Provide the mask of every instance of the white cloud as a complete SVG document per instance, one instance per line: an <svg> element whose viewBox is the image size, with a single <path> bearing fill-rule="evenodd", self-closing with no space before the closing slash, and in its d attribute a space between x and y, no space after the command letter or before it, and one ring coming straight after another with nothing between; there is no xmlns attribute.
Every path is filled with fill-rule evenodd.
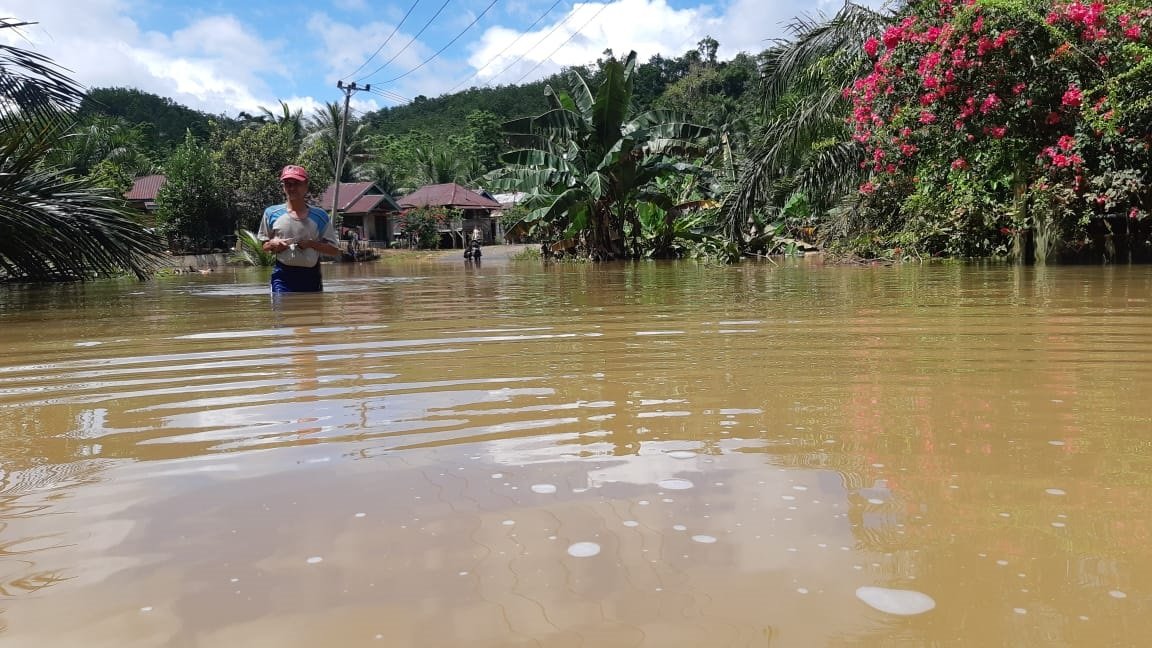
<svg viewBox="0 0 1152 648"><path fill-rule="evenodd" d="M495 9L437 58L419 68L476 14L462 11L443 15L414 44L409 43L424 21L414 21L392 35L410 2L405 0L372 7L374 22L355 22L350 10L363 10L367 0L320 0L297 37L290 40L281 20L271 22L267 33L233 15L209 15L207 11L155 0L0 0L0 14L40 23L23 29L27 42L8 30L0 30L0 39L45 54L70 70L78 81L90 87L125 86L155 93L196 109L229 114L277 105L278 97L306 110L343 97L335 85L338 79L372 82L375 94L359 93L353 98L360 111L420 95L435 96L469 85L520 83L542 78L564 67L592 63L609 47L618 56L634 49L642 62L656 54L677 58L707 35L720 42L719 57L727 59L741 51L756 52L770 45L770 39L785 36L785 24L801 13L837 11L840 0L724 0L676 10L664 0L575 1L564 15L562 4L528 33L498 23ZM516 11L525 25L539 17L547 3L517 0L504 11ZM391 41L353 75L391 34Z"/></svg>
<svg viewBox="0 0 1152 648"><path fill-rule="evenodd" d="M473 48L467 62L475 69L481 68L477 76L481 83L513 83L532 71L526 81L559 71L562 67L589 63L600 57L608 47L618 56L634 49L642 61L657 53L676 56L695 45L704 36L721 30L722 20L706 5L691 9L674 9L663 0L620 0L612 3L576 3L566 15L525 35L499 26L488 29Z"/></svg>
<svg viewBox="0 0 1152 648"><path fill-rule="evenodd" d="M335 21L328 14L316 13L310 17L307 23L308 31L323 43L322 54L318 62L326 68L326 79L334 86L337 79L363 80L369 75L368 82L378 81L400 73L417 65L432 52L421 41L409 45L413 35L396 29L394 24L383 22L375 22L353 26Z"/></svg>
<svg viewBox="0 0 1152 648"><path fill-rule="evenodd" d="M233 114L268 103L273 94L264 78L282 75L287 71L276 55L278 43L259 36L230 16L208 16L195 21L169 35L143 30L130 16L139 5L115 0L87 0L81 4L64 0L1 0L0 13L39 23L22 29L27 40L14 39L12 34L3 35L9 43L30 48L53 59L87 87L118 86L139 88L201 110Z"/></svg>

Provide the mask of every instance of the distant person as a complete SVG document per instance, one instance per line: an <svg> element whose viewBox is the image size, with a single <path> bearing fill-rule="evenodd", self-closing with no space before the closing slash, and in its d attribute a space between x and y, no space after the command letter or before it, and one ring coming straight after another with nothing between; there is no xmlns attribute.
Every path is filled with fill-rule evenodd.
<svg viewBox="0 0 1152 648"><path fill-rule="evenodd" d="M276 254L276 263L271 279L271 289L273 293L292 292L317 292L323 290L320 263L320 254L338 257L342 254L330 216L322 209L307 204L309 174L302 166L288 165L281 171L280 179L286 199L285 204L269 206L264 212L257 235L264 251Z"/></svg>
<svg viewBox="0 0 1152 648"><path fill-rule="evenodd" d="M477 226L473 228L472 236L472 240L476 242L481 242L481 236L482 236L480 228Z"/></svg>

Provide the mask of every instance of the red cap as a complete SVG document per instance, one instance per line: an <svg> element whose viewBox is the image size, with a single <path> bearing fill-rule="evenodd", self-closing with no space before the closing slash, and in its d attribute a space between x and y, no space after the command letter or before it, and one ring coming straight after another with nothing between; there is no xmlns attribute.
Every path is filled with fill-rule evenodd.
<svg viewBox="0 0 1152 648"><path fill-rule="evenodd" d="M286 165L283 169L280 175L280 180L293 179L303 182L307 182L309 178L307 171L302 166L294 165Z"/></svg>

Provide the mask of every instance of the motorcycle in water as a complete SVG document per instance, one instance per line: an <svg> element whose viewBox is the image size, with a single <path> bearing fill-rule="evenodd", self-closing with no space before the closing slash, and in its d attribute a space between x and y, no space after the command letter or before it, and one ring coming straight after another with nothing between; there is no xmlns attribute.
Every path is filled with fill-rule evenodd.
<svg viewBox="0 0 1152 648"><path fill-rule="evenodd" d="M481 244L479 240L473 239L468 245L463 256L466 260L470 260L474 259L478 261L480 260L482 255Z"/></svg>

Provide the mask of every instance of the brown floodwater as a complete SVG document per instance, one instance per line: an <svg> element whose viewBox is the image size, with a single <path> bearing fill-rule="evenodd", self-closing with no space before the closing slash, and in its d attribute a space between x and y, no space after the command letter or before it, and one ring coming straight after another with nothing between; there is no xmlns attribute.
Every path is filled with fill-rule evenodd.
<svg viewBox="0 0 1152 648"><path fill-rule="evenodd" d="M467 267L462 260L327 266L325 293L270 299L259 269L80 285L0 287L0 646L643 646L1142 645L1152 632L1152 267L824 267L812 260L715 268L687 262L594 266L506 262Z"/></svg>

